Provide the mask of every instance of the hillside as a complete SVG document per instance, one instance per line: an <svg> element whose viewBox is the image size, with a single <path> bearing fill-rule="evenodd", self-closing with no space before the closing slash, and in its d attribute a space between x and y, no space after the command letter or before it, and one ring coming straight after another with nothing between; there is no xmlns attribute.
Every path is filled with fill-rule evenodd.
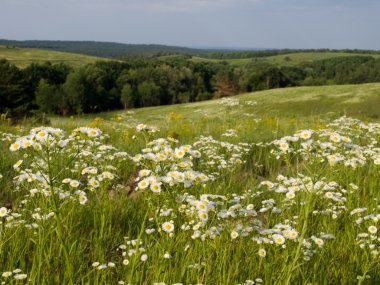
<svg viewBox="0 0 380 285"><path fill-rule="evenodd" d="M238 66L251 65L256 65L269 64L279 66L293 66L298 65L302 63L309 63L315 61L329 59L333 58L357 56L370 56L376 58L380 58L380 54L355 53L339 52L320 52L317 51L313 52L292 52L285 54L269 56L262 57L248 58L235 58L219 59L203 57L193 56L191 61L198 62L227 62L232 65Z"/></svg>
<svg viewBox="0 0 380 285"><path fill-rule="evenodd" d="M8 48L5 46L0 45L0 59L5 59L19 67L24 68L32 63L43 63L47 61L54 63L66 63L71 66L75 67L94 62L102 60L109 60L107 59L98 57L79 54L63 52L42 50L41 49L27 48Z"/></svg>
<svg viewBox="0 0 380 285"><path fill-rule="evenodd" d="M197 103L146 108L79 116L51 118L51 125L38 127L29 119L16 127L2 115L0 121L0 214L2 219L0 241L0 251L3 257L2 279L7 284L21 284L19 280L28 278L30 284L301 284L380 284L378 253L380 237L378 231L380 168L380 126L379 121L380 83L373 84L276 89ZM364 275L372 278L366 283L355 282Z"/></svg>
<svg viewBox="0 0 380 285"><path fill-rule="evenodd" d="M73 117L75 120L59 117L51 117L53 126L65 127L69 126L74 127L89 124L95 118L101 118L104 124L112 128L115 122L137 123L141 122L157 126L166 129L171 127L170 123L178 122L178 126L186 125L186 130L178 129L178 133L187 133L191 140L191 132L199 132L200 126L207 122L207 128L203 131L211 133L218 133L224 128L242 125L260 119L277 121L285 132L291 123L291 128L299 128L304 127L312 121L325 118L336 117L344 115L373 120L380 118L380 83L373 83L369 84L308 87L299 87L276 89L244 94L227 98L193 103L165 106L133 109L128 111L120 111Z"/></svg>
<svg viewBox="0 0 380 285"><path fill-rule="evenodd" d="M155 44L129 44L110 42L84 41L58 41L36 40L29 40L23 41L0 39L0 45L24 48L32 48L65 52L84 54L93 56L104 57L152 56L180 54L190 56L195 56L194 60L205 60L205 58L215 61L226 60L232 63L241 64L249 63L253 59L256 61L266 60L270 63L281 64L286 56L291 60L285 59L285 64L296 64L302 61L324 59L337 56L362 55L367 55L380 56L380 52L375 50L351 50L347 49L343 50L321 49L262 49L254 48L250 49L206 48L193 48Z"/></svg>
<svg viewBox="0 0 380 285"><path fill-rule="evenodd" d="M141 55L150 55L160 53L191 54L204 55L214 50L195 49L183 47L172 46L153 44L128 44L108 42L84 41L17 41L0 39L0 45L4 45L27 48L33 48L66 52L85 54L93 56L106 57L121 57Z"/></svg>
<svg viewBox="0 0 380 285"><path fill-rule="evenodd" d="M222 103L227 101L239 103L236 107L232 106L229 115L234 116L225 119L232 120L242 116L250 116L255 115L256 117L271 116L277 116L287 118L291 117L317 115L325 115L330 112L334 112L338 115L358 116L370 118L376 118L380 117L380 83L372 84L307 87L299 87L276 89L244 94L223 99L205 101L201 102L168 106L135 109L137 118L145 121L152 122L171 112L181 113L185 117L196 120L199 114L207 114L207 117L223 117L224 111L228 103Z"/></svg>

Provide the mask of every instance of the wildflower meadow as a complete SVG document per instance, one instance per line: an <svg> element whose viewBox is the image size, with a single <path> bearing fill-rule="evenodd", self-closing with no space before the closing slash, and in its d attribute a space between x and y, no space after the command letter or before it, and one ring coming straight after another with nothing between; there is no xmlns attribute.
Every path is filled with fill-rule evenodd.
<svg viewBox="0 0 380 285"><path fill-rule="evenodd" d="M294 118L283 116L260 116L246 110L260 109L260 101L231 99L218 100L209 111L196 106L185 114L173 109L170 113L156 107L154 117L138 117L134 111L109 113L99 118L52 118L50 125L36 127L27 122L17 126L4 119L0 125L0 284L299 284L380 284L380 123L374 118L369 120L332 113ZM144 109L151 116L154 109Z"/></svg>

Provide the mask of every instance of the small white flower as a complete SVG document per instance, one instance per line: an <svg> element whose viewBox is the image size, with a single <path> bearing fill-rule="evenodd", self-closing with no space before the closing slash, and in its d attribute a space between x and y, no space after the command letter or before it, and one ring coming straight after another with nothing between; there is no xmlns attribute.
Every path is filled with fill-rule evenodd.
<svg viewBox="0 0 380 285"><path fill-rule="evenodd" d="M21 146L19 142L17 142L13 143L10 147L10 150L13 151L19 150Z"/></svg>
<svg viewBox="0 0 380 285"><path fill-rule="evenodd" d="M266 250L262 248L260 248L258 252L258 255L261 257L265 257L266 255Z"/></svg>
<svg viewBox="0 0 380 285"><path fill-rule="evenodd" d="M162 224L162 228L165 232L170 233L174 231L174 224L170 222L166 222Z"/></svg>
<svg viewBox="0 0 380 285"><path fill-rule="evenodd" d="M300 133L300 137L303 139L305 139L305 140L310 138L312 134L312 131L310 130L305 130Z"/></svg>
<svg viewBox="0 0 380 285"><path fill-rule="evenodd" d="M284 236L283 236L279 234L274 234L273 237L274 242L279 245L283 245L285 243L285 239Z"/></svg>
<svg viewBox="0 0 380 285"><path fill-rule="evenodd" d="M149 181L145 179L141 181L138 183L138 188L141 189L146 189L149 185Z"/></svg>
<svg viewBox="0 0 380 285"><path fill-rule="evenodd" d="M13 277L17 280L23 280L27 278L27 274L17 274Z"/></svg>
<svg viewBox="0 0 380 285"><path fill-rule="evenodd" d="M230 235L231 237L231 239L236 239L239 235L240 234L236 231L232 231Z"/></svg>
<svg viewBox="0 0 380 285"><path fill-rule="evenodd" d="M6 278L10 277L13 273L11 272L3 272L2 275L2 277Z"/></svg>
<svg viewBox="0 0 380 285"><path fill-rule="evenodd" d="M289 148L289 144L287 142L283 141L281 141L280 144L280 149L284 152L286 152Z"/></svg>
<svg viewBox="0 0 380 285"><path fill-rule="evenodd" d="M290 200L294 198L295 198L295 193L292 191L290 191L286 193L286 198Z"/></svg>
<svg viewBox="0 0 380 285"><path fill-rule="evenodd" d="M124 259L123 261L123 265L126 265L124 266L129 265L129 260L128 259Z"/></svg>
<svg viewBox="0 0 380 285"><path fill-rule="evenodd" d="M81 194L80 196L79 194L79 203L83 205L87 203L88 200L85 194Z"/></svg>
<svg viewBox="0 0 380 285"><path fill-rule="evenodd" d="M319 246L317 247L322 247L324 243L324 241L323 240L319 238L315 238L314 241L316 244L317 245Z"/></svg>
<svg viewBox="0 0 380 285"><path fill-rule="evenodd" d="M70 182L70 186L74 188L78 187L80 183L76 180L71 180Z"/></svg>
<svg viewBox="0 0 380 285"><path fill-rule="evenodd" d="M371 234L376 234L377 232L377 227L372 225L372 226L369 227L368 230ZM1 208L0 210L1 212Z"/></svg>
<svg viewBox="0 0 380 285"><path fill-rule="evenodd" d="M101 264L103 265L99 265L97 268L97 270L101 270L107 268L107 265L105 264Z"/></svg>
<svg viewBox="0 0 380 285"><path fill-rule="evenodd" d="M0 217L5 217L7 215L8 211L9 210L5 207L1 207L0 210Z"/></svg>

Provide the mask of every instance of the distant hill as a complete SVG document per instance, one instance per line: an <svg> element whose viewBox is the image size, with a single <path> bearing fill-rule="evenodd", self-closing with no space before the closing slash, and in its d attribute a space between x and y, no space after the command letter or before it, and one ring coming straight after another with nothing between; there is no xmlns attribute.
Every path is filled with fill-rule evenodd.
<svg viewBox="0 0 380 285"><path fill-rule="evenodd" d="M9 45L0 45L0 59L6 59L6 60L20 68L24 68L33 63L39 63L50 62L54 64L59 63L64 63L70 66L74 67L78 67L86 64L93 63L99 61L110 60L105 58L73 53L55 51L51 50L46 50L31 48L26 48L12 47Z"/></svg>
<svg viewBox="0 0 380 285"><path fill-rule="evenodd" d="M299 53L319 54L324 53L329 54L334 53L355 54L353 55L362 54L379 55L380 51L372 50L353 50L345 49L341 50L325 49L284 49L240 48L193 48L153 44L129 44L110 42L86 41L59 41L37 40L18 41L14 40L0 39L0 45L12 47L41 49L89 55L99 57L118 58L136 56L164 56L178 54L221 60L230 59L246 59L270 57ZM302 55L297 57L304 57Z"/></svg>
<svg viewBox="0 0 380 285"><path fill-rule="evenodd" d="M59 51L83 54L100 57L121 57L142 55L173 54L182 54L204 56L211 52L216 52L216 50L200 49L152 44L128 44L108 42L84 41L42 41L36 40L20 41L0 39L0 45L9 46L13 46L23 48L32 48ZM217 50L218 52L227 51L229 50Z"/></svg>
<svg viewBox="0 0 380 285"><path fill-rule="evenodd" d="M203 57L193 56L191 61L198 62L211 62L215 63L220 62L227 62L232 65L237 66L244 66L248 65L253 66L263 66L264 64L268 64L276 66L296 66L303 63L309 63L321 60L332 59L330 58L354 57L361 56L366 57L370 56L377 59L380 58L380 53L366 53L364 50L361 54L359 50L357 53L352 52L338 51L332 51L328 52L322 51L306 51L302 52L296 51L291 51L285 54L262 56L247 58L244 57L240 58L229 58L221 59L209 57Z"/></svg>

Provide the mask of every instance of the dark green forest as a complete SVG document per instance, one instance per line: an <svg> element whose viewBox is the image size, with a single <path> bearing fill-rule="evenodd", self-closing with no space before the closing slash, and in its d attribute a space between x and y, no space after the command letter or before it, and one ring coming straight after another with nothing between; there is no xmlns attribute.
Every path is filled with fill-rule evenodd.
<svg viewBox="0 0 380 285"><path fill-rule="evenodd" d="M153 106L199 101L242 93L282 87L297 86L307 86L337 84L354 84L376 82L380 82L380 59L369 56L356 56L338 57L300 64L296 66L277 66L266 64L258 65L234 66L226 62L193 62L185 56L168 57L164 59L156 57L152 58L137 57L119 61L98 62L74 69L64 64L32 64L21 70L4 59L0 61L0 113L6 113L13 117L23 117L29 114L50 113L65 115L85 113L93 113L125 108Z"/></svg>
<svg viewBox="0 0 380 285"><path fill-rule="evenodd" d="M84 54L93 56L113 58L120 58L140 56L151 56L174 55L178 54L190 56L199 56L216 59L231 59L256 58L295 53L332 52L370 54L380 54L380 51L368 50L346 49L341 50L329 49L253 49L249 50L233 49L199 49L183 47L152 44L129 44L110 42L84 41L67 41L29 40L23 41L0 39L0 45L9 47L32 48Z"/></svg>
<svg viewBox="0 0 380 285"><path fill-rule="evenodd" d="M83 41L42 41L36 40L20 41L0 39L0 45L11 47L30 48L35 48L40 49L83 54L94 56L103 57L115 58L135 56L139 56L180 54L196 55L200 55L204 56L215 50L194 49L190 48L173 46L150 44L128 44L109 42Z"/></svg>

